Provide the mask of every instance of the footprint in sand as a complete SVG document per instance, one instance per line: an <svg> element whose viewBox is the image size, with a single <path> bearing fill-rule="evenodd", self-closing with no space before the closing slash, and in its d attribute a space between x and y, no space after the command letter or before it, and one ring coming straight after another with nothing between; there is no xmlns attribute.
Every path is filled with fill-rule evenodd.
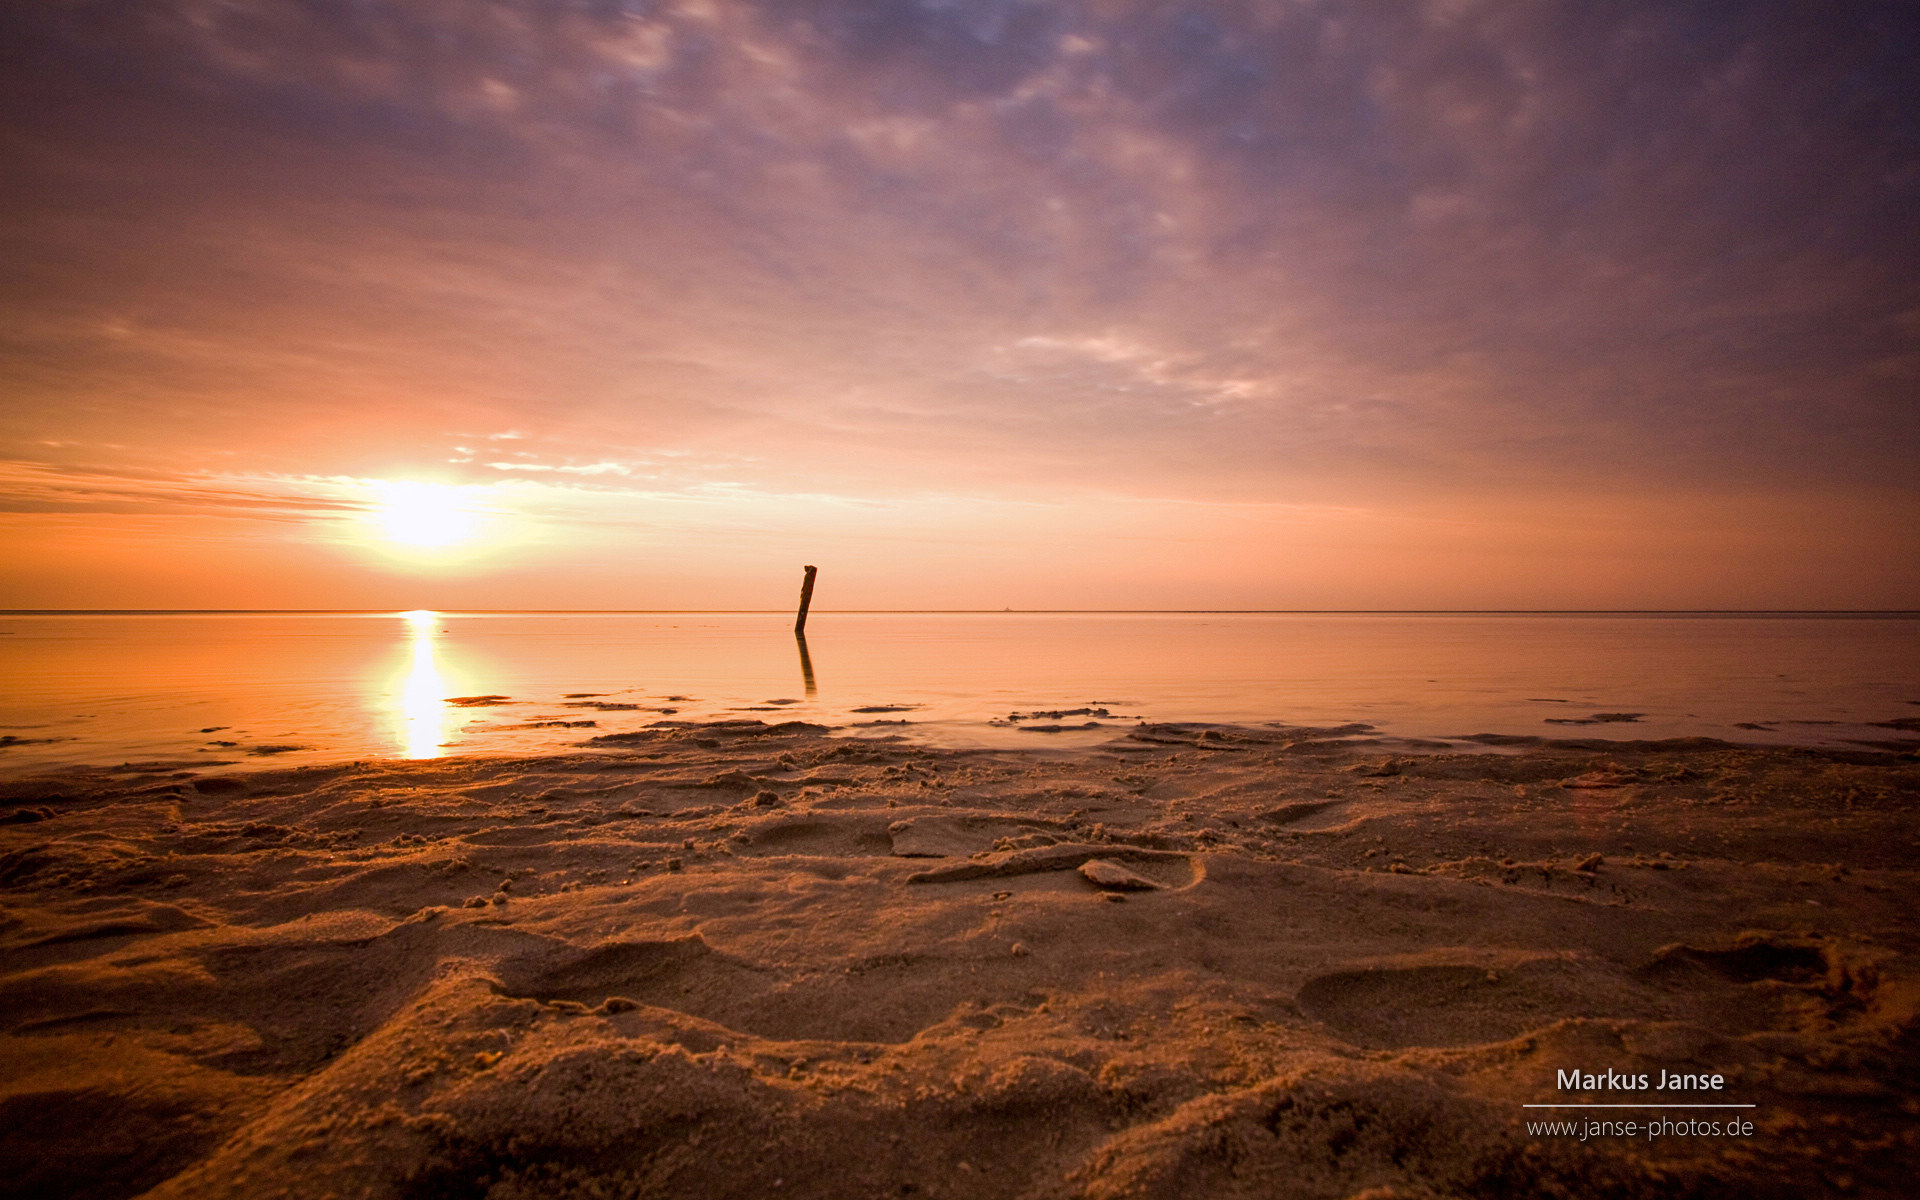
<svg viewBox="0 0 1920 1200"><path fill-rule="evenodd" d="M1822 946L1769 936L1749 937L1739 940L1729 949L1707 949L1686 945L1665 946L1641 972L1650 979L1683 976L1697 970L1709 972L1731 982L1744 984L1765 981L1805 984L1823 980L1829 973L1828 951Z"/></svg>
<svg viewBox="0 0 1920 1200"><path fill-rule="evenodd" d="M1185 853L1119 844L1062 843L1034 848L1002 851L908 875L908 884L930 884L1006 878L1079 869L1092 860L1103 860L1110 866L1121 866L1146 878L1156 888L1185 888L1204 878L1204 869ZM1088 881L1103 886L1089 876Z"/></svg>
<svg viewBox="0 0 1920 1200"><path fill-rule="evenodd" d="M768 981L762 971L714 951L699 935L670 940L618 942L542 964L510 965L500 973L500 993L583 1010L619 1011L633 1006L616 1003L623 1000L704 1015L717 998L765 990Z"/></svg>
<svg viewBox="0 0 1920 1200"><path fill-rule="evenodd" d="M1730 1034L1794 1028L1841 1028L1857 1020L1883 1020L1897 1009L1909 1010L1914 1006L1899 990L1882 990L1878 969L1865 960L1856 960L1833 945L1781 934L1752 932L1738 937L1729 948L1706 948L1680 944L1664 947L1635 973L1639 980L1672 996L1701 1023ZM1895 1020L1911 1020L1911 1012Z"/></svg>
<svg viewBox="0 0 1920 1200"><path fill-rule="evenodd" d="M1636 1017L1656 1015L1657 1005L1601 966L1553 958L1500 964L1429 963L1344 970L1309 979L1297 995L1301 1008L1350 1043L1372 1049L1395 1049L1418 1046L1458 1046L1502 1041L1566 1017Z"/></svg>
<svg viewBox="0 0 1920 1200"><path fill-rule="evenodd" d="M896 949L843 964L841 969L795 975L714 950L698 934L679 939L623 942L587 949L570 946L500 968L495 989L503 995L540 1001L555 1012L581 1018L615 1018L639 1027L658 1026L651 1033L700 1052L742 1035L781 1041L905 1042L946 1018L955 1005L951 965L940 957Z"/></svg>
<svg viewBox="0 0 1920 1200"><path fill-rule="evenodd" d="M1286 825L1308 830L1315 830L1339 823L1344 814L1327 811L1345 808L1346 802L1337 800L1303 801L1285 804L1259 813L1260 819L1279 825Z"/></svg>
<svg viewBox="0 0 1920 1200"><path fill-rule="evenodd" d="M999 848L1027 848L1061 841L1061 837L1037 824L995 817L947 816L925 816L895 821L888 826L892 855L900 857L965 857Z"/></svg>

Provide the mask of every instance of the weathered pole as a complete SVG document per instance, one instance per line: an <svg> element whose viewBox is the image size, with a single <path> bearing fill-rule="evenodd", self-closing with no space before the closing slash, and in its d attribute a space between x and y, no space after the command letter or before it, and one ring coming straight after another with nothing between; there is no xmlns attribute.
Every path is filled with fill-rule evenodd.
<svg viewBox="0 0 1920 1200"><path fill-rule="evenodd" d="M798 612L794 629L796 634L804 635L805 627L816 575L816 567L812 565L805 565Z"/></svg>

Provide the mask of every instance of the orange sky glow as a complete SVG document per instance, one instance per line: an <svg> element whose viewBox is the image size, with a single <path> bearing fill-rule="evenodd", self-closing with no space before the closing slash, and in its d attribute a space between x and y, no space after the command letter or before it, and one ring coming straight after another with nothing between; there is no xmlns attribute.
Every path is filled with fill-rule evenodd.
<svg viewBox="0 0 1920 1200"><path fill-rule="evenodd" d="M821 565L819 608L1920 608L1920 248L1920 93L1910 71L1917 22L1897 8L1613 6L1033 3L534 2L420 5L171 0L146 6L28 5L0 17L0 262L0 608L777 608L791 603L802 562Z"/></svg>

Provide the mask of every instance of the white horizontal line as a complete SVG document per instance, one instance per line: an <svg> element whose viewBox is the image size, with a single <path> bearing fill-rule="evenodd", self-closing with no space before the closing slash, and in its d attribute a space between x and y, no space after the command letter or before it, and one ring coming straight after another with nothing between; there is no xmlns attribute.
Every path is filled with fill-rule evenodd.
<svg viewBox="0 0 1920 1200"><path fill-rule="evenodd" d="M1522 1108L1652 1108L1656 1109L1677 1108L1756 1108L1756 1104L1524 1104Z"/></svg>

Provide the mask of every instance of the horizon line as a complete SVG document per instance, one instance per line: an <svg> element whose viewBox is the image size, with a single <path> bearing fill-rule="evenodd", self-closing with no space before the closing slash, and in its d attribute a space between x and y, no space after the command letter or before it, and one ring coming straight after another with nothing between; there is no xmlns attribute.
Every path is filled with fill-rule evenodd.
<svg viewBox="0 0 1920 1200"><path fill-rule="evenodd" d="M1419 609L1232 608L927 608L831 609L814 608L810 614L870 615L915 614L962 615L1505 615L1856 616L1920 617L1920 609L1744 608L1443 608ZM0 608L0 616L77 615L396 615L411 612L432 612L444 614L609 615L790 615L792 608L723 609L719 608L411 608Z"/></svg>

